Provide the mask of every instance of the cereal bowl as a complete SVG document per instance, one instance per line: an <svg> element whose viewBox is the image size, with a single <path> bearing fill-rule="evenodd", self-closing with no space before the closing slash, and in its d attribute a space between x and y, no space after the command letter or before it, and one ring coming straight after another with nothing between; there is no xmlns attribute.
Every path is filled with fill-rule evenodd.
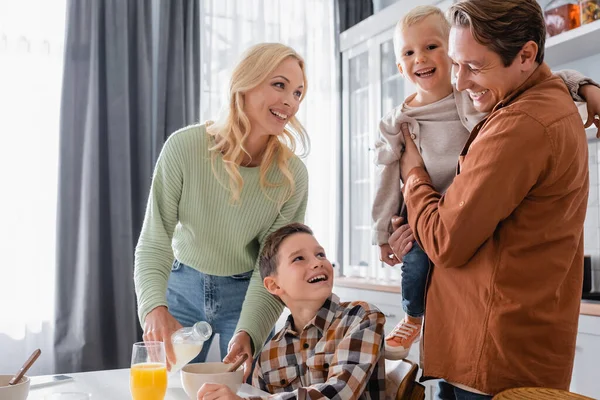
<svg viewBox="0 0 600 400"><path fill-rule="evenodd" d="M15 385L9 385L9 381L13 378L14 375L0 375L0 400L26 400L29 392L30 382L29 377L25 376Z"/></svg>
<svg viewBox="0 0 600 400"><path fill-rule="evenodd" d="M233 372L226 372L231 365L220 362L208 362L206 363L197 363L189 364L182 368L181 373L181 379L184 390L190 399L196 399L197 393L201 386L205 383L215 383L227 385L235 394L243 382L243 367Z"/></svg>

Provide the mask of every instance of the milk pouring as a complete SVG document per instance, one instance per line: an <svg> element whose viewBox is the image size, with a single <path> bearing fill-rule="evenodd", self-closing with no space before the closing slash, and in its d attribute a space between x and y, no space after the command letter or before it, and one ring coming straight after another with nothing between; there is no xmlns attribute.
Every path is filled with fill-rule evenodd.
<svg viewBox="0 0 600 400"><path fill-rule="evenodd" d="M176 363L171 366L171 373L177 372L184 366L199 354L202 349L204 342L210 338L212 334L212 330L211 325L204 321L199 321L191 327L184 327L174 333L171 338L176 359Z"/></svg>

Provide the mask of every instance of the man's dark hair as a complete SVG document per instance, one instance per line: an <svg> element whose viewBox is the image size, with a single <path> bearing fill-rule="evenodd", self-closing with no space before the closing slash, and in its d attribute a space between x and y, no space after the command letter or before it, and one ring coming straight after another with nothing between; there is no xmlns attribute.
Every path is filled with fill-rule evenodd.
<svg viewBox="0 0 600 400"><path fill-rule="evenodd" d="M447 17L452 27L468 27L476 41L498 54L501 58L505 67L511 65L518 53L528 41L534 41L538 47L536 60L540 65L544 59L544 53L546 33L546 27L542 10L540 6L536 0L463 0L451 6L447 13Z"/></svg>

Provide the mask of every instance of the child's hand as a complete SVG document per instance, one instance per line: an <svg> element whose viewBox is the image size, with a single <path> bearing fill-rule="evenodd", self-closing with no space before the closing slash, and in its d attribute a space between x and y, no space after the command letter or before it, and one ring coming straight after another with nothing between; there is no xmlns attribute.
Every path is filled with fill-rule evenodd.
<svg viewBox="0 0 600 400"><path fill-rule="evenodd" d="M600 119L598 119L600 116L600 88L593 85L585 85L580 88L579 92L585 99L587 103L588 118L585 124L586 129L593 124L598 128L596 136L598 138L600 138Z"/></svg>
<svg viewBox="0 0 600 400"><path fill-rule="evenodd" d="M395 266L395 265L400 263L400 261L395 257L394 253L389 244L385 243L387 244L384 244L380 245L380 260L390 266Z"/></svg>
<svg viewBox="0 0 600 400"><path fill-rule="evenodd" d="M204 383L200 389L197 394L197 400L234 400L243 399L235 394L228 386L222 384Z"/></svg>

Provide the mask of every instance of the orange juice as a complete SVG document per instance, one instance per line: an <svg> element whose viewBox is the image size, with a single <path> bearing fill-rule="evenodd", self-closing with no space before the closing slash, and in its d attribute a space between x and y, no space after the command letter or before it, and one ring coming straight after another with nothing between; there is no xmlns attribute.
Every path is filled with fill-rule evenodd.
<svg viewBox="0 0 600 400"><path fill-rule="evenodd" d="M166 393L167 385L167 373L165 364L155 363L142 363L138 364L132 365L130 373L130 388L133 400L163 400Z"/></svg>

